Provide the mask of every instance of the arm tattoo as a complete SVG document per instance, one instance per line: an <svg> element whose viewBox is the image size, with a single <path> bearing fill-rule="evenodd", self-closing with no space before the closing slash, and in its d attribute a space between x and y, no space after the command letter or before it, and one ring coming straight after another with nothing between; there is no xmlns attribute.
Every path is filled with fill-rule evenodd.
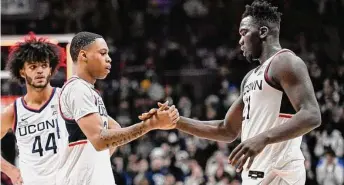
<svg viewBox="0 0 344 185"><path fill-rule="evenodd" d="M129 142L138 138L147 132L149 131L145 125L133 125L133 126L125 128L127 130L108 129L102 128L100 132L100 139L104 140L106 142L106 146L109 147L111 146L114 147L123 145Z"/></svg>

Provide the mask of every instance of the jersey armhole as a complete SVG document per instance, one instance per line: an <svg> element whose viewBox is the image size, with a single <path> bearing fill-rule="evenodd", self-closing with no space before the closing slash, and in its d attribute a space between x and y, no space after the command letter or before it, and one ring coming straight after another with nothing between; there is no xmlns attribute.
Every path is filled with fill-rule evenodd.
<svg viewBox="0 0 344 185"><path fill-rule="evenodd" d="M279 54L286 52L290 52L294 54L293 52L287 49L283 49L279 51L272 57L272 58L270 62L267 66L264 73L264 78L267 83L268 84L272 87L276 89L277 90L284 92L283 88L277 85L275 81L274 81L272 77L269 76L269 72L270 66L273 61L274 58Z"/></svg>
<svg viewBox="0 0 344 185"><path fill-rule="evenodd" d="M14 120L12 124L12 129L14 134L15 134L17 126L17 105L16 101L17 103L17 98L14 102L13 106L14 112Z"/></svg>
<svg viewBox="0 0 344 185"><path fill-rule="evenodd" d="M277 89L275 90L283 91L283 89L275 84L273 81L272 77L269 76L269 69L272 62L272 61L267 65L267 69L266 67L264 74L264 78L267 83L268 84L273 88Z"/></svg>

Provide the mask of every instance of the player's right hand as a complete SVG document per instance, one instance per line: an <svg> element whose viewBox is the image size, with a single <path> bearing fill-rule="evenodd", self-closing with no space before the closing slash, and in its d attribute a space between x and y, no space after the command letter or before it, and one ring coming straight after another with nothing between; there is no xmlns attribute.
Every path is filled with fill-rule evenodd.
<svg viewBox="0 0 344 185"><path fill-rule="evenodd" d="M137 117L141 120L144 121L150 118L155 114L157 113L158 109L156 108L152 108L149 112L143 113L139 116ZM163 103L158 102L159 109L166 110L167 110L171 107L168 106L168 101L166 101L166 102L162 104Z"/></svg>
<svg viewBox="0 0 344 185"><path fill-rule="evenodd" d="M22 185L23 183L23 182L20 171L18 168L16 168L12 170L11 173L8 174L8 175L11 180L13 185Z"/></svg>
<svg viewBox="0 0 344 185"><path fill-rule="evenodd" d="M145 122L149 124L152 129L158 129L165 130L174 129L176 126L176 124L179 119L179 113L177 109L176 109L174 105L170 107L166 110L165 109L167 105L167 104L162 105L151 118L145 120Z"/></svg>

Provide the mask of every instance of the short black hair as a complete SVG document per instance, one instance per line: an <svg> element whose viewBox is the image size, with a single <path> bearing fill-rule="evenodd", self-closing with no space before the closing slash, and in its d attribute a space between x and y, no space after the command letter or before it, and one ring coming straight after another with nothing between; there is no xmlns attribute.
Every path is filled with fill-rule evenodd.
<svg viewBox="0 0 344 185"><path fill-rule="evenodd" d="M64 62L66 58L65 52L63 48L53 43L49 42L47 38L37 38L33 32L31 32L26 36L24 37L24 41L20 41L10 48L10 52L9 54L6 68L10 71L12 77L20 82L26 81L20 76L20 70L23 69L25 62L49 62L50 67L52 68L52 72L54 73L58 66L59 66L60 62Z"/></svg>
<svg viewBox="0 0 344 185"><path fill-rule="evenodd" d="M336 157L335 151L329 146L325 146L327 147L324 147L325 152L324 153L333 157Z"/></svg>
<svg viewBox="0 0 344 185"><path fill-rule="evenodd" d="M80 50L87 46L93 42L98 38L104 38L100 35L95 33L87 32L79 32L73 37L70 48L70 54L73 61L74 62L76 62L79 54Z"/></svg>
<svg viewBox="0 0 344 185"><path fill-rule="evenodd" d="M278 7L276 7L272 5L268 2L264 0L256 0L250 5L246 5L245 8L246 8L244 14L243 12L242 18L244 18L248 16L252 16L259 24L263 24L267 22L269 23L273 23L278 24L281 22L281 17L282 13L278 12Z"/></svg>

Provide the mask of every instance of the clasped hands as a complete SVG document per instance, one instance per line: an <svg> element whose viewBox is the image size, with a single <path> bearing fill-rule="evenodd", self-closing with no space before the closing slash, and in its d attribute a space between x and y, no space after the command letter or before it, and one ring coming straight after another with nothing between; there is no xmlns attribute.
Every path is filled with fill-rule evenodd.
<svg viewBox="0 0 344 185"><path fill-rule="evenodd" d="M144 113L139 116L139 119L145 122L153 129L167 130L175 128L177 123L180 118L179 113L176 107L173 105L169 107L168 105L168 101L164 102L166 103L158 103L159 108L153 108L148 112Z"/></svg>

